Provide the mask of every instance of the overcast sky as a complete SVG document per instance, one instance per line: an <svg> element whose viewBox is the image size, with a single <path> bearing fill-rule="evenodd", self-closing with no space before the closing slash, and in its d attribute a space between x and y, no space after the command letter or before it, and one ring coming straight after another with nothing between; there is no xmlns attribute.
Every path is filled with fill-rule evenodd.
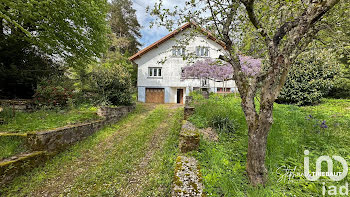
<svg viewBox="0 0 350 197"><path fill-rule="evenodd" d="M155 26L151 28L149 27L150 21L155 20L147 13L146 12L146 7L148 6L152 8L153 6L158 0L132 0L133 4L133 6L136 11L137 18L141 26L142 26L141 31L142 36L139 41L142 45L141 49L142 48L146 47L169 33L169 32L166 28L162 27L155 27ZM186 0L164 0L163 3L164 3L164 7L171 9L175 6L177 5L181 8L185 1Z"/></svg>

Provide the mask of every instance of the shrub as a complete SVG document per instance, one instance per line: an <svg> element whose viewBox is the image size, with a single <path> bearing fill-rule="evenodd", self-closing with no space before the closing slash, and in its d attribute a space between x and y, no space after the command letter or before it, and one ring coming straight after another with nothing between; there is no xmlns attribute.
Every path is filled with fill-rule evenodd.
<svg viewBox="0 0 350 197"><path fill-rule="evenodd" d="M316 103L320 101L323 96L327 95L329 91L334 84L334 80L335 76L339 73L339 66L336 62L336 59L332 53L326 50L313 50L308 52L307 52L297 59L296 63L291 67L286 83L283 88L278 98L277 102L282 103L294 104L299 105L308 105Z"/></svg>
<svg viewBox="0 0 350 197"><path fill-rule="evenodd" d="M211 126L216 129L216 130L220 132L233 133L235 132L236 128L234 120L220 114L215 116L210 120L210 122Z"/></svg>
<svg viewBox="0 0 350 197"><path fill-rule="evenodd" d="M237 114L235 108L240 108L240 102L232 96L227 96L217 95L213 94L208 100L194 100L195 106L195 112L189 119L193 124L200 128L212 127L216 129L218 132L233 133L238 129L245 120L243 114Z"/></svg>
<svg viewBox="0 0 350 197"><path fill-rule="evenodd" d="M345 62L342 66L342 68L341 75L336 78L334 86L330 92L328 96L335 98L350 98L350 64Z"/></svg>
<svg viewBox="0 0 350 197"><path fill-rule="evenodd" d="M67 77L63 75L57 75L49 78L44 78L38 83L34 96L34 103L40 106L57 107L66 107L73 96L74 86L74 82Z"/></svg>
<svg viewBox="0 0 350 197"><path fill-rule="evenodd" d="M130 75L126 69L120 65L108 63L105 63L100 66L96 66L92 68L91 78L89 82L90 90L93 94L91 95L94 99L95 104L104 105L127 105L131 104L132 100L132 83Z"/></svg>

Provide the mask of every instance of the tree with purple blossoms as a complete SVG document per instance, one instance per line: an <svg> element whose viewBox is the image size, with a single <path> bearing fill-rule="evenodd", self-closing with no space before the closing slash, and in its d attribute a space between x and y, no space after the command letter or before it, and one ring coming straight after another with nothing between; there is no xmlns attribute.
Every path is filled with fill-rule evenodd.
<svg viewBox="0 0 350 197"><path fill-rule="evenodd" d="M182 77L187 78L205 78L223 80L232 78L233 70L232 66L227 63L221 63L223 62L213 60L213 59L208 58L204 60L200 60L191 65L184 67L183 70Z"/></svg>
<svg viewBox="0 0 350 197"><path fill-rule="evenodd" d="M222 81L229 80L233 80L233 69L232 65L226 62L224 63L221 61L208 58L204 60L199 60L193 64L187 66L183 68L182 77L186 79L189 78L210 79L215 81L218 80ZM249 56L239 55L239 59L241 66L242 71L246 76L251 77L256 77L260 73L261 67L261 59L255 58Z"/></svg>
<svg viewBox="0 0 350 197"><path fill-rule="evenodd" d="M254 186L265 185L267 181L267 170L265 166L265 160L268 134L273 123L273 105L286 81L289 70L298 56L308 47L309 43L316 39L317 34L328 29L330 25L327 20L332 9L346 0L284 1L270 1L240 0L236 1L228 0L188 0L183 8L175 7L174 10L164 9L161 1L155 5L150 14L159 16L158 24L171 28L176 20L180 23L187 22L192 19L196 19L197 23L192 26L200 29L199 25L204 26L215 33L217 38L225 44L226 53L222 59L233 66L233 76L240 94L242 107L248 127L248 145L246 171L250 183ZM246 59L239 56L239 51L251 51L250 55L262 57L267 60L259 70L253 69L257 62L253 60ZM256 107L255 98L259 96L259 107ZM249 62L248 67L243 66L242 62ZM249 45L244 45L246 40L250 40ZM259 89L261 94L256 95Z"/></svg>

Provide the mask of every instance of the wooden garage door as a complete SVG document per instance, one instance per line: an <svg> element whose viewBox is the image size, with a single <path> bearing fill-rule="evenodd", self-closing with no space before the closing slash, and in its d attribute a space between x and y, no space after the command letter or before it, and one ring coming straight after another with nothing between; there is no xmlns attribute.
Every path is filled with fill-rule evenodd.
<svg viewBox="0 0 350 197"><path fill-rule="evenodd" d="M146 103L164 103L164 89L162 88L146 88Z"/></svg>

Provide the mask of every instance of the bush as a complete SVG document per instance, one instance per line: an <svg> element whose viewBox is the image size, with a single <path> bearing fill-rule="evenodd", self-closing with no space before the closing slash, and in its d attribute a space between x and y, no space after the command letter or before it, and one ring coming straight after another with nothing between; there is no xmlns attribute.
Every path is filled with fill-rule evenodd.
<svg viewBox="0 0 350 197"><path fill-rule="evenodd" d="M36 91L34 95L34 103L40 106L57 107L67 107L69 102L69 100L71 100L73 96L74 86L74 82L67 77L63 75L59 75L61 76L53 76L49 78L44 78L38 83Z"/></svg>
<svg viewBox="0 0 350 197"><path fill-rule="evenodd" d="M294 104L299 105L308 105L316 103L320 101L322 97L328 94L329 90L333 87L335 80L334 81L335 76L339 73L339 65L336 63L337 61L333 54L329 51L325 50L313 50L308 52L307 52L297 59L296 63L291 67L286 83L283 88L278 98L277 102L282 103Z"/></svg>
<svg viewBox="0 0 350 197"><path fill-rule="evenodd" d="M245 121L243 114L237 114L235 108L240 108L240 102L232 96L227 96L217 95L213 94L215 95L211 95L210 99L203 99L203 100L199 97L200 100L194 100L195 106L195 113L188 120L193 123L196 127L201 128L211 127L215 128L218 132L233 133L240 128L240 124ZM237 120L237 116L244 119Z"/></svg>
<svg viewBox="0 0 350 197"><path fill-rule="evenodd" d="M335 98L350 98L350 64L349 64L345 62L342 67L341 75L336 78L334 86L330 92L328 96Z"/></svg>
<svg viewBox="0 0 350 197"><path fill-rule="evenodd" d="M103 64L92 68L91 76L91 80L89 82L89 87L95 104L104 105L130 105L132 102L132 83L130 75L126 69L120 65L108 63Z"/></svg>
<svg viewBox="0 0 350 197"><path fill-rule="evenodd" d="M236 126L234 120L220 114L218 115L213 117L210 122L211 126L217 130L217 131L222 132L230 133L234 133L236 129Z"/></svg>

